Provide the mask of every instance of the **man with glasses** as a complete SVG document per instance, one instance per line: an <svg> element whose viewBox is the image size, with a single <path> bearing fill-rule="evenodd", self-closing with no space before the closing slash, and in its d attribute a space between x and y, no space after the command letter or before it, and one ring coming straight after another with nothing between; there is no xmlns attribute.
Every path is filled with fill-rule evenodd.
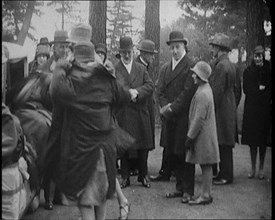
<svg viewBox="0 0 275 220"><path fill-rule="evenodd" d="M125 87L130 89L131 97L132 102L116 110L117 123L136 140L136 150L139 171L138 182L141 182L144 187L150 188L150 184L147 177L148 168L147 166L148 152L154 148L150 118L150 117L147 105L148 100L151 96L153 91L153 83L145 67L141 64L133 60L134 55L132 39L129 37L122 37L120 40L120 46L119 51L121 59L115 67L117 80L125 86ZM121 188L124 188L130 185L130 175L129 164L132 152L129 150L121 157L121 169L122 179Z"/></svg>

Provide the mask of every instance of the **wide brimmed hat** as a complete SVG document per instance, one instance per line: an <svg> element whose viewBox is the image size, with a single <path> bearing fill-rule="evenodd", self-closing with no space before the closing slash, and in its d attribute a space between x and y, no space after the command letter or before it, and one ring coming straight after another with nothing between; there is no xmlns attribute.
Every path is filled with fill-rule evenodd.
<svg viewBox="0 0 275 220"><path fill-rule="evenodd" d="M157 49L156 51L155 48L155 43L153 41L145 39L146 40L142 40L137 48L138 50L143 51L149 53L158 53Z"/></svg>
<svg viewBox="0 0 275 220"><path fill-rule="evenodd" d="M227 51L231 51L230 43L230 39L229 36L226 35L222 33L216 33L212 42L208 44L218 46L226 50Z"/></svg>
<svg viewBox="0 0 275 220"><path fill-rule="evenodd" d="M107 49L106 45L102 43L99 43L95 45L95 49L96 53L101 52L105 54L106 56L107 54Z"/></svg>
<svg viewBox="0 0 275 220"><path fill-rule="evenodd" d="M95 49L94 45L90 42L86 42L86 41L84 42L77 42L74 46L74 58L78 61L82 63L85 62L93 62L95 59Z"/></svg>
<svg viewBox="0 0 275 220"><path fill-rule="evenodd" d="M37 46L42 45L46 45L50 46L50 43L47 37L43 37L41 38L40 39L40 40L38 44L37 45Z"/></svg>
<svg viewBox="0 0 275 220"><path fill-rule="evenodd" d="M263 54L264 53L264 49L263 46L259 45L257 46L256 46L254 50L254 54L260 54L258 53Z"/></svg>
<svg viewBox="0 0 275 220"><path fill-rule="evenodd" d="M36 51L36 56L43 54L48 56L49 58L50 54L50 47L47 45L38 45Z"/></svg>
<svg viewBox="0 0 275 220"><path fill-rule="evenodd" d="M121 37L119 43L119 51L127 51L132 50L134 46L132 41L131 37Z"/></svg>
<svg viewBox="0 0 275 220"><path fill-rule="evenodd" d="M189 68L197 74L200 79L206 82L208 82L208 79L211 74L212 71L210 65L204 61L201 61L197 62L193 68Z"/></svg>
<svg viewBox="0 0 275 220"><path fill-rule="evenodd" d="M69 43L67 42L68 36L68 32L64 30L56 30L54 34L54 40L50 42L51 44L58 43Z"/></svg>
<svg viewBox="0 0 275 220"><path fill-rule="evenodd" d="M165 42L169 45L171 44L169 43L178 42L182 42L186 45L187 45L187 41L184 37L183 33L179 31L172 31L169 35L169 41Z"/></svg>
<svg viewBox="0 0 275 220"><path fill-rule="evenodd" d="M69 37L67 41L70 42L74 43L81 42L89 42L91 41L92 33L92 29L90 25L82 24L84 23L80 23L75 25L71 29Z"/></svg>

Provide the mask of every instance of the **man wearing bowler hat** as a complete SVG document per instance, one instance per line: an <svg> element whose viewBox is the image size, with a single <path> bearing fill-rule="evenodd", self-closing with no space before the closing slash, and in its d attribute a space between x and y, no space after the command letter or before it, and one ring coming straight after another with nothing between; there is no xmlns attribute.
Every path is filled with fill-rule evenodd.
<svg viewBox="0 0 275 220"><path fill-rule="evenodd" d="M119 43L119 53L121 57L120 61L115 65L117 80L119 81L127 88L129 88L132 95L132 101L128 104L117 110L116 115L118 123L123 129L135 138L139 171L138 182L141 182L144 187L150 188L150 184L147 178L148 169L147 164L148 152L154 148L153 141L153 137L148 107L147 103L153 92L153 83L144 65L140 64L133 60L133 48L134 46L131 37L121 37ZM122 177L121 188L124 188L130 185L129 157L131 153L131 149L125 153L121 159L121 173Z"/></svg>
<svg viewBox="0 0 275 220"><path fill-rule="evenodd" d="M184 145L188 129L188 113L191 100L197 88L192 78L192 73L190 69L196 63L188 55L186 51L187 41L184 37L182 32L178 31L172 31L169 36L169 41L166 42L169 47L172 55L172 60L163 65L161 69L157 86L157 94L161 108L160 112L162 120L162 125L160 145L164 147L168 158L168 165L163 175L169 175L173 167L176 175L176 191L166 194L167 199L168 198L182 197L182 203L188 203L194 193L194 183L195 165L185 162L185 152L186 150Z"/></svg>
<svg viewBox="0 0 275 220"><path fill-rule="evenodd" d="M140 63L145 66L148 72L150 77L154 84L154 74L153 63L154 55L159 52L155 49L155 43L152 41L148 39L143 39L145 40L142 40L137 48L140 52L140 53L135 60L136 60L136 62ZM150 116L151 126L153 137L152 135L153 140L153 144L155 148L155 89L154 87L152 96L148 99L148 108Z"/></svg>

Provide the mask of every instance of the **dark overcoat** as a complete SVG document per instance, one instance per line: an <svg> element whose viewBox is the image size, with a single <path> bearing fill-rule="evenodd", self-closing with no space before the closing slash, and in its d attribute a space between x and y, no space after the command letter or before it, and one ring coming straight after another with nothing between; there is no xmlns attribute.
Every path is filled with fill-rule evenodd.
<svg viewBox="0 0 275 220"><path fill-rule="evenodd" d="M109 186L107 198L111 198L115 191L116 159L116 151L115 142L116 138L115 131L116 126L114 122L113 113L113 106L117 103L129 102L130 98L129 92L119 85L114 77L101 64L95 63L91 67L81 63L73 62L72 66L68 65L69 69L65 68L67 64L56 67L51 84L50 89L54 105L58 103L58 108L53 109L63 111L53 115L53 120L59 120L54 116L64 116L60 121L62 123L60 139L52 139L61 143L56 145L52 142L52 146L60 146L59 156L58 171L59 176L56 181L63 193L70 197L75 197L86 185L89 179L93 175L99 156L99 150L102 149L104 153ZM60 126L53 121L54 125ZM54 133L49 134L54 136Z"/></svg>
<svg viewBox="0 0 275 220"><path fill-rule="evenodd" d="M185 153L184 142L185 142L188 129L188 115L190 103L192 98L196 91L197 87L194 83L192 76L192 72L189 68L195 65L195 61L186 54L178 64L173 71L172 68L172 61L168 62L162 66L159 77L157 85L157 97L158 97L160 106L162 107L170 103L173 114L169 120L163 120L162 123L161 133L160 146L167 147L168 151L175 154L179 154L183 155Z"/></svg>
<svg viewBox="0 0 275 220"><path fill-rule="evenodd" d="M129 74L121 60L115 65L117 80L128 89L132 88L138 90L138 97L137 102L131 102L117 109L116 114L115 113L119 126L135 138L136 142L136 149L146 149L150 150L154 149L153 138L150 117L148 107L148 98L152 95L153 89L153 83L149 76L147 71L145 67L139 63L133 61L132 66L131 73Z"/></svg>
<svg viewBox="0 0 275 220"><path fill-rule="evenodd" d="M223 54L214 61L212 68L212 73L209 78L209 83L212 89L214 98L215 112L216 118L218 139L219 145L226 146L234 147L236 141L235 137L236 133L236 100L235 93L237 84L236 77L236 69L233 63L232 64L227 55L228 54Z"/></svg>
<svg viewBox="0 0 275 220"><path fill-rule="evenodd" d="M150 65L146 66L145 65L141 60L139 55L136 59L137 62L145 66L148 72L150 78L153 82L153 94L149 97L147 102L148 106L148 109L150 117L151 126L152 132L153 144L155 147L155 85L153 79L154 79L153 76L154 75L152 71L153 71L153 68L150 67Z"/></svg>
<svg viewBox="0 0 275 220"><path fill-rule="evenodd" d="M263 67L256 66L254 62L250 66L246 68L243 74L243 88L245 96L244 111L243 115L242 138L242 144L245 144L257 146L267 145L267 138L271 123L271 69L269 61L265 61ZM259 85L264 85L265 89L260 91Z"/></svg>

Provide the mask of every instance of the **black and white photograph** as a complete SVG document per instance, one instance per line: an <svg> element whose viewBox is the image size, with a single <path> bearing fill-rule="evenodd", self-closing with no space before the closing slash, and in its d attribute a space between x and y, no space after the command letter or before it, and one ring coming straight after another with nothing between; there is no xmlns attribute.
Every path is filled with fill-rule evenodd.
<svg viewBox="0 0 275 220"><path fill-rule="evenodd" d="M116 219L272 219L272 34L271 0L165 0L39 1L9 1L2 1L2 220L93 220Z"/></svg>

